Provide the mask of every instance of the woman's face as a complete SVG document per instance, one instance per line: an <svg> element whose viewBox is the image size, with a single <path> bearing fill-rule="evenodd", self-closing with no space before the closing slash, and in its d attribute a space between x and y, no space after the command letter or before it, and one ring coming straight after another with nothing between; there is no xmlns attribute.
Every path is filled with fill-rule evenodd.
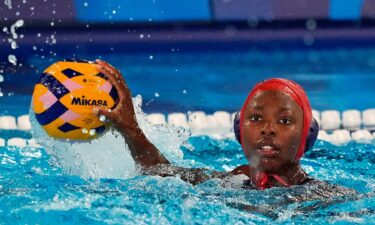
<svg viewBox="0 0 375 225"><path fill-rule="evenodd" d="M303 111L291 97L279 91L273 90L261 92L255 95L244 111L244 119L242 123L242 127L241 134L243 146L247 151L247 157L249 161L249 165L265 172L273 173L277 173L292 164L299 147L303 126Z"/></svg>

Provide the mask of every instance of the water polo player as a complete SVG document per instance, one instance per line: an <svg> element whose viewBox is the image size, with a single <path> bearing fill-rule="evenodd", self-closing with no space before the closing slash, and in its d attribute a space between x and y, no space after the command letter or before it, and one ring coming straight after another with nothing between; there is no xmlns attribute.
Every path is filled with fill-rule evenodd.
<svg viewBox="0 0 375 225"><path fill-rule="evenodd" d="M116 69L105 62L97 60L97 68L106 75L116 88L119 95L119 103L114 109L109 111L99 108L95 109L97 114L103 115L112 122L114 127L123 135L129 147L132 156L141 168L144 174L164 176L173 176L177 175L182 179L194 184L213 178L226 178L241 174L248 176L244 183L246 187L262 189L273 187L289 187L293 185L297 185L320 182L309 177L302 169L300 163L300 158L315 142L318 130L318 125L312 117L311 108L307 97L302 87L291 81L283 79L270 79L256 85L247 98L240 112L236 117L234 127L237 139L241 143L249 164L238 167L230 173L220 172L203 169L196 169L173 166L145 136L137 123L130 92L121 73Z"/></svg>

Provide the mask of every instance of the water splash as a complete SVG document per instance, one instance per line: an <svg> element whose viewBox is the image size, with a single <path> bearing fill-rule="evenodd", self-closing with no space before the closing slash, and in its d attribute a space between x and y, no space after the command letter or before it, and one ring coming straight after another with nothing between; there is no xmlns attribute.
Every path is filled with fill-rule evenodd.
<svg viewBox="0 0 375 225"><path fill-rule="evenodd" d="M8 57L8 61L14 65L17 65L17 59L15 55L9 55Z"/></svg>
<svg viewBox="0 0 375 225"><path fill-rule="evenodd" d="M24 20L20 19L18 20L12 25L11 24L10 30L13 39L17 39L18 38L18 34L16 33L16 29L22 27L24 24Z"/></svg>
<svg viewBox="0 0 375 225"><path fill-rule="evenodd" d="M5 27L3 28L3 32L7 34L7 35L11 35L11 37L7 39L12 49L17 49L18 47L16 40L23 37L22 35L19 36L16 31L16 29L22 27L24 24L24 20L20 19L19 19L12 25L11 26L9 30L7 29L9 28ZM8 56L8 61L14 65L17 65L17 60L16 56L11 54L11 55Z"/></svg>
<svg viewBox="0 0 375 225"><path fill-rule="evenodd" d="M4 4L9 7L8 8L8 9L12 9L12 1L10 0L4 0Z"/></svg>
<svg viewBox="0 0 375 225"><path fill-rule="evenodd" d="M121 135L115 131L109 131L101 137L90 142L68 142L50 138L36 120L32 107L30 107L30 118L32 126L32 135L38 144L44 147L48 153L52 156L52 165L59 167L66 173L80 176L84 178L127 178L132 177L138 174L138 169L130 154L129 149ZM183 154L180 147L187 139L189 132L185 132L182 128L169 127L163 126L155 126L147 121L147 116L141 111L142 100L141 96L136 96L133 100L136 114L139 125L142 129L149 140L173 163L181 164Z"/></svg>

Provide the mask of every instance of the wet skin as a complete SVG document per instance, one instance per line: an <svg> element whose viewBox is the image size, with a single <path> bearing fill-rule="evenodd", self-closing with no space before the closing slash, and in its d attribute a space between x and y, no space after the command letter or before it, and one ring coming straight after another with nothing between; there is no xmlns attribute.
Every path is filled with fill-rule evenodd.
<svg viewBox="0 0 375 225"><path fill-rule="evenodd" d="M302 133L303 125L303 111L291 97L279 91L270 90L256 94L246 108L244 114L244 118L242 126L241 134L243 146L247 153L246 157L248 158L250 167L254 170L267 173L282 174L291 167L295 167L299 163L295 161L295 156L298 150Z"/></svg>
<svg viewBox="0 0 375 225"><path fill-rule="evenodd" d="M112 124L113 128L120 132L127 144L133 158L140 167L143 174L165 176L178 176L182 179L193 184L199 183L212 178L222 178L234 175L243 174L247 176L253 181L255 176L259 170L266 172L271 172L277 174L289 185L300 184L308 175L301 169L299 161L293 160L297 150L302 129L302 111L290 97L278 91L268 91L258 94L252 101L249 108L245 110L245 114L246 118L244 123L243 138L244 147L249 151L248 157L250 164L240 166L231 172L209 171L205 169L196 169L173 166L147 138L140 128L136 119L131 97L131 93L120 71L104 61L96 60L97 69L106 76L118 91L119 99L116 107L111 110L100 108L94 109L94 113L105 116ZM271 178L272 186L284 186L277 181ZM267 145L273 147L265 149Z"/></svg>

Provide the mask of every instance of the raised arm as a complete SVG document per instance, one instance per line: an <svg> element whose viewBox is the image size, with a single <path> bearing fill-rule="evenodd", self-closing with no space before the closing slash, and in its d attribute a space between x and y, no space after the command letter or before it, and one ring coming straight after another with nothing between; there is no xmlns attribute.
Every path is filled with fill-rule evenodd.
<svg viewBox="0 0 375 225"><path fill-rule="evenodd" d="M95 108L94 112L99 115L104 115L108 120L112 122L114 128L122 134L128 145L132 156L136 163L145 168L148 168L160 164L169 164L169 162L151 142L146 137L140 128L136 119L130 91L120 71L104 61L96 60L97 69L107 77L117 90L119 98L117 105L111 111L103 108Z"/></svg>
<svg viewBox="0 0 375 225"><path fill-rule="evenodd" d="M100 108L95 108L94 110L96 114L105 116L108 120L112 122L114 128L121 133L129 147L133 159L142 167L142 171L144 175L174 176L178 175L181 179L191 183L196 184L212 178L222 178L228 175L228 173L206 170L208 169L190 168L184 168L171 165L170 163L153 144L149 141L140 128L136 119L130 91L121 73L116 68L105 62L100 60L96 60L97 68L100 72L104 74L117 90L119 96L119 100L115 108L111 110Z"/></svg>

